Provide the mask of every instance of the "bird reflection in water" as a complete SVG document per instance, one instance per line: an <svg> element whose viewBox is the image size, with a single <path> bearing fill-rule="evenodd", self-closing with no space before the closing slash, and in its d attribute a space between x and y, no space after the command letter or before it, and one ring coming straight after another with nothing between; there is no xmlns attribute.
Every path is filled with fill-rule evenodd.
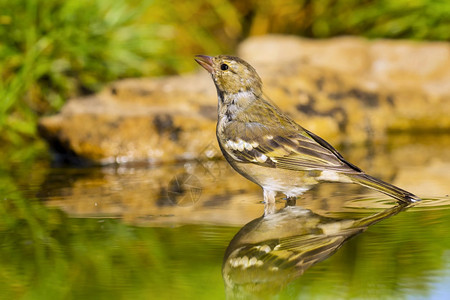
<svg viewBox="0 0 450 300"><path fill-rule="evenodd" d="M304 273L308 268L332 255L347 241L352 237L366 230L369 226L398 213L406 208L408 204L398 204L398 205L366 217L358 219L341 219L325 217L316 214L309 210L294 206L288 206L272 215L258 218L245 225L232 239L226 251L222 268L222 272L228 298L245 298L253 296L260 298L272 295L280 291L290 282Z"/></svg>

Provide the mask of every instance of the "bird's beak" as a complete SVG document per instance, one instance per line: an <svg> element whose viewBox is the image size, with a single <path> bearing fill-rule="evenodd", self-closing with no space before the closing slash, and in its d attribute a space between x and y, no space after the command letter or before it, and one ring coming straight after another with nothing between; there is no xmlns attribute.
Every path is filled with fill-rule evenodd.
<svg viewBox="0 0 450 300"><path fill-rule="evenodd" d="M199 64L210 73L212 74L214 70L213 65L213 57L208 56L204 55L196 55L195 61Z"/></svg>

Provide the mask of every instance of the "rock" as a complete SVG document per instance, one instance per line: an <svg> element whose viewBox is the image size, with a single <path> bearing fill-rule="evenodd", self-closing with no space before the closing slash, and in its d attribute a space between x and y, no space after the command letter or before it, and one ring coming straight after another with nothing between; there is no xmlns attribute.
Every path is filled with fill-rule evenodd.
<svg viewBox="0 0 450 300"><path fill-rule="evenodd" d="M251 38L243 42L239 48L238 55L251 63L262 77L265 87L265 93L283 110L287 112L303 126L335 144L356 144L366 142L386 142L389 132L450 132L450 45L446 43L377 40L373 41L352 37L337 38L326 40L309 40L291 36L272 35ZM40 133L64 159L89 161L102 164L109 163L142 162L161 163L203 158L221 157L215 137L216 109L216 97L214 85L207 73L203 71L194 74L161 78L129 79L113 83L99 94L86 98L69 100L59 114L41 119L39 125Z"/></svg>
<svg viewBox="0 0 450 300"><path fill-rule="evenodd" d="M58 115L44 118L40 121L39 127L41 135L48 140L53 149L80 157L88 161L102 164L136 162L164 162L194 159L203 153L205 157L212 157L216 155L214 146L209 147L215 140L214 127L216 116L216 109L211 100L214 96L214 90L206 92L195 82L202 82L195 76L152 79L131 79L114 83L100 94L87 98L70 100ZM191 92L188 86L194 86L199 89ZM205 80L204 90L214 87L208 87ZM187 89L183 92L180 88L186 85ZM189 79L195 81L188 84Z"/></svg>
<svg viewBox="0 0 450 300"><path fill-rule="evenodd" d="M57 207L73 217L120 218L128 223L149 226L170 226L187 224L242 225L254 218L261 216L264 210L262 189L236 172L224 160L206 161L195 161L174 165L168 164L149 168L136 166L111 165L93 168L50 168L38 194L39 199L48 206ZM425 199L414 207L414 211L448 207L450 200L448 195L450 178L450 137L441 136L435 139L422 139L415 141L398 139L388 147L378 145L353 147L342 153L347 159L372 175L389 182L420 196ZM297 200L297 205L321 215L332 217L341 217L350 212L359 214L388 208L395 204L395 200L385 195L355 184L323 183L308 191ZM282 208L285 204L284 195L278 194L277 208Z"/></svg>

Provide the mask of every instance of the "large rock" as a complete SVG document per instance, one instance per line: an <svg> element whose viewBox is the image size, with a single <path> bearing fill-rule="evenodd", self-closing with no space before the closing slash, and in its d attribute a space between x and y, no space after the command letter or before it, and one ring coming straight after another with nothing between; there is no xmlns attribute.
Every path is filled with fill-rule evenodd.
<svg viewBox="0 0 450 300"><path fill-rule="evenodd" d="M278 105L302 125L335 144L343 144L386 141L389 132L450 132L450 47L449 43L424 43L380 40L370 41L358 38L338 38L327 40L309 40L296 37L275 35L250 38L242 43L237 54L251 63L257 70L263 79L266 94ZM80 159L98 163L141 161L152 162L167 162L220 156L215 138L216 106L215 88L208 74L202 70L195 74L162 78L130 79L115 82L98 94L87 98L70 100L57 115L41 119L39 126L42 136L65 158Z"/></svg>
<svg viewBox="0 0 450 300"><path fill-rule="evenodd" d="M117 165L103 166L99 168L50 168L38 195L42 202L51 207L57 207L73 217L119 218L129 223L153 226L157 225L168 226L187 224L242 225L262 215L264 210L262 189L255 184L245 179L231 168L227 162L221 160L209 161L198 161L194 160L180 164L169 164L152 167L132 167ZM420 139L416 141L398 139L387 148L383 145L377 145L354 147L343 152L344 156L370 174L414 193L424 199L414 207L414 211L420 210L436 209L449 206L450 158L450 138L443 136L433 139ZM354 184L323 183L306 192L297 201L298 205L323 216L348 217L349 212L358 214L385 209L394 205L395 200L385 195ZM279 194L277 198L277 209L285 205L284 195Z"/></svg>

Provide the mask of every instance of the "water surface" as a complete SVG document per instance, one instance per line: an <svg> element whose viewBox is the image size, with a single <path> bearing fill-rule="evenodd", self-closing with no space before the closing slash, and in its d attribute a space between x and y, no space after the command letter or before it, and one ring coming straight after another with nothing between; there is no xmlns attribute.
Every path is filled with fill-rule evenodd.
<svg viewBox="0 0 450 300"><path fill-rule="evenodd" d="M0 299L97 299L101 298L116 299L208 299L276 297L280 299L305 298L444 299L450 297L450 223L449 174L450 158L448 138L441 137L421 142L409 139L390 145L344 149L347 158L370 173L423 196L425 201L411 207L396 207L396 202L383 195L357 186L345 184L323 184L305 194L294 206L283 208L286 204L281 196L278 200L279 213L269 220L260 218L263 211L261 190L231 170L224 161L195 161L166 166L135 165L79 168L71 167L51 167L46 159L23 159L19 156L6 156L0 175L1 200L0 211Z"/></svg>

